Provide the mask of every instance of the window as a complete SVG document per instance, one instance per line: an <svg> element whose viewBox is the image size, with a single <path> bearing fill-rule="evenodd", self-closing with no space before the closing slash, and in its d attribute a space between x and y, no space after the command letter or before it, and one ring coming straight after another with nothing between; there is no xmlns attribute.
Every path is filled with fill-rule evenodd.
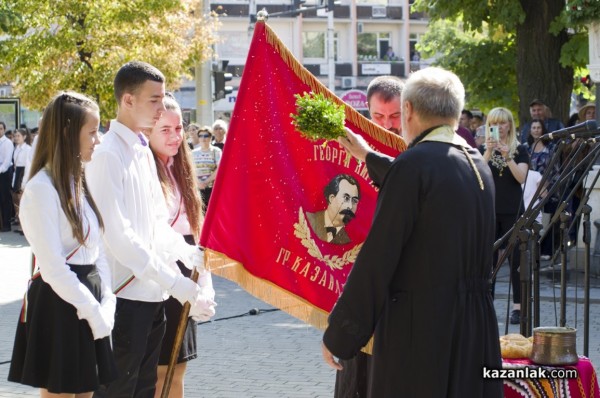
<svg viewBox="0 0 600 398"><path fill-rule="evenodd" d="M303 58L320 58L324 59L326 57L325 40L325 32L302 32L303 50Z"/></svg>
<svg viewBox="0 0 600 398"><path fill-rule="evenodd" d="M378 5L387 6L388 4L388 0L357 0L357 5Z"/></svg>
<svg viewBox="0 0 600 398"><path fill-rule="evenodd" d="M388 49L391 45L390 37L390 33L386 32L382 32L376 33L370 32L368 33L359 33L357 36L357 51L358 59L362 61L371 61L384 59Z"/></svg>
<svg viewBox="0 0 600 398"><path fill-rule="evenodd" d="M420 61L420 55L418 51L416 49L416 45L419 41L420 37L421 36L415 33L411 33L409 36L409 44L411 61L416 62Z"/></svg>
<svg viewBox="0 0 600 398"><path fill-rule="evenodd" d="M247 31L228 31L226 32L220 32L220 36L224 40L218 44L218 53L220 59L246 59L249 49L250 37L249 39Z"/></svg>

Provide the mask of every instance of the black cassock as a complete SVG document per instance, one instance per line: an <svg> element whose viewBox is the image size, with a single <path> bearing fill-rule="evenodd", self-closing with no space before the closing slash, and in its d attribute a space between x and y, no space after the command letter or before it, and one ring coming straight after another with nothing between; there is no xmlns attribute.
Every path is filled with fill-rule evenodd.
<svg viewBox="0 0 600 398"><path fill-rule="evenodd" d="M329 326L324 335L324 343L336 357L350 359L367 343L374 331L375 337L369 379L369 396L373 398L393 397L503 397L502 381L483 379L483 366L499 370L501 362L497 322L489 285L494 237L494 185L489 167L478 152L471 148L467 150L481 177L484 187L482 191L476 175L461 147L443 142L423 141L402 154L394 161L383 182L372 227L349 276L343 292L329 318Z"/></svg>

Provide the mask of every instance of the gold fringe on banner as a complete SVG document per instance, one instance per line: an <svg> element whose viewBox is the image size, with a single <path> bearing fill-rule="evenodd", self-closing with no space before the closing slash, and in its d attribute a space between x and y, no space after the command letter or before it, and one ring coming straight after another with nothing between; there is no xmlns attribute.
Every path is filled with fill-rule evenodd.
<svg viewBox="0 0 600 398"><path fill-rule="evenodd" d="M301 64L264 21L260 21L256 24L264 23L267 42L279 53L281 57L288 66L298 77L301 81L309 86L313 92L322 94L337 104L345 106L346 119L351 121L353 125L357 126L371 137L384 144L401 152L406 150L407 146L404 140L396 134L391 133L375 124L366 118L357 111L343 102L340 98L335 95Z"/></svg>
<svg viewBox="0 0 600 398"><path fill-rule="evenodd" d="M306 300L299 297L267 280L254 276L244 268L242 264L230 258L223 254L211 249L206 249L205 252L207 268L213 274L219 276L236 283L250 294L310 325L318 329L323 330L327 327L328 312L318 308ZM369 342L362 350L370 355L372 351L373 337Z"/></svg>

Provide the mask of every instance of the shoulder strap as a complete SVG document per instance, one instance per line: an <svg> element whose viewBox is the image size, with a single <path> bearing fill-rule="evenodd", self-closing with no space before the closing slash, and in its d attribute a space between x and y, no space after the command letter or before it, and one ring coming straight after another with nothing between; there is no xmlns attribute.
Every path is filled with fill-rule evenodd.
<svg viewBox="0 0 600 398"><path fill-rule="evenodd" d="M31 278L32 280L40 276L40 271L36 269L37 265L36 264L36 259L35 254L32 253L31 268L31 274L32 274ZM78 250L82 247L81 243L68 254L67 255L65 259L67 260L67 261L75 255ZM85 241L89 237L90 231L90 225L88 225L87 231L85 236L84 239L84 243Z"/></svg>
<svg viewBox="0 0 600 398"><path fill-rule="evenodd" d="M31 260L31 277L28 283L28 290L31 285L32 281L38 278L41 274L38 268L36 271L37 266L35 254L32 251ZM28 293L27 290L24 296L20 317L20 321L25 324L27 317L28 300L27 297ZM66 260L68 260L81 248L82 244L81 243L66 256ZM89 236L91 227L88 223L88 228L86 234L84 238L84 243Z"/></svg>

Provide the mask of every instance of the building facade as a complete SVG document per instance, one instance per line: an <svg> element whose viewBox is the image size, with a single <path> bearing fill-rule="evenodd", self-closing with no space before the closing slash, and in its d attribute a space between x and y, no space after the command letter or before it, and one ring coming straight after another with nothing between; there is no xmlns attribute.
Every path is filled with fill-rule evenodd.
<svg viewBox="0 0 600 398"><path fill-rule="evenodd" d="M419 69L424 64L415 47L428 25L428 20L422 13L408 13L409 0L340 0L335 3L333 17L333 64L328 53L328 26L327 9L313 9L323 5L321 0L257 0L255 7L249 0L212 0L209 9L219 15L221 26L218 33L219 41L215 47L215 61L228 60L227 72L232 73L234 79L227 83L235 89L231 94L213 103L214 117L228 119L235 103L236 94L243 71L253 31L250 15L265 8L269 15L268 24L301 63L326 86L333 87L336 94L341 97L352 89L355 96L364 91L373 77L380 75L393 75L404 78L407 71ZM176 95L186 109L195 109L195 82L187 82ZM333 86L329 81L329 67L332 63L335 69ZM300 13L293 13L300 8L308 9Z"/></svg>

